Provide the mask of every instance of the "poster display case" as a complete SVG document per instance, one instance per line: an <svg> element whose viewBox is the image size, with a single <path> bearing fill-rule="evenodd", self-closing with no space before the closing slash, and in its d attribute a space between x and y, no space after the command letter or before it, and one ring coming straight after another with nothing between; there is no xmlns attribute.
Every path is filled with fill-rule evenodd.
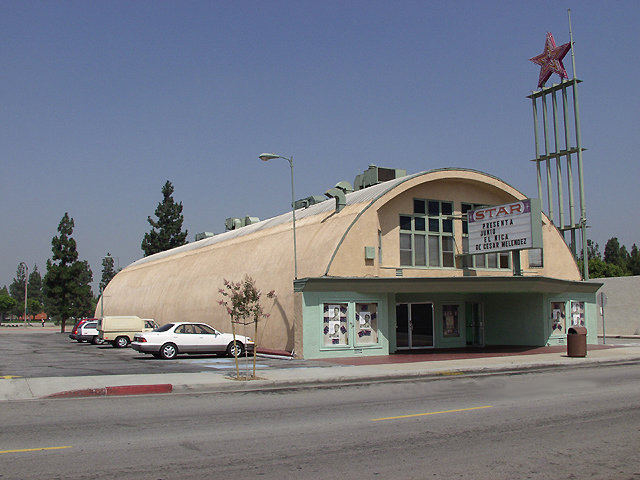
<svg viewBox="0 0 640 480"><path fill-rule="evenodd" d="M324 346L345 346L349 344L348 325L348 303L324 303L324 320L323 324Z"/></svg>
<svg viewBox="0 0 640 480"><path fill-rule="evenodd" d="M378 303L356 303L356 341L358 345L377 344L378 342L378 323L377 319L378 307Z"/></svg>

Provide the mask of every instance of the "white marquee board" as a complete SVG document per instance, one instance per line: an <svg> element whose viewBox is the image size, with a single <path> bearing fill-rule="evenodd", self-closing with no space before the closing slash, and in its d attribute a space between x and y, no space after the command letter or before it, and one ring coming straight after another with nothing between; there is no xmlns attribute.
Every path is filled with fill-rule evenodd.
<svg viewBox="0 0 640 480"><path fill-rule="evenodd" d="M476 209L468 212L469 251L464 253L473 254L478 254L537 248L542 248L541 209L539 199L526 199L502 205Z"/></svg>

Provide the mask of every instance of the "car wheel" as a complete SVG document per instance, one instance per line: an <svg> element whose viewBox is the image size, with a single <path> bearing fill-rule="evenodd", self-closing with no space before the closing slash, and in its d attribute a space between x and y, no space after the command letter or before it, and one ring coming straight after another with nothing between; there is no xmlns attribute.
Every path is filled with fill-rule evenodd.
<svg viewBox="0 0 640 480"><path fill-rule="evenodd" d="M92 344L95 345L100 345L104 343L104 341L97 336L94 336L91 341Z"/></svg>
<svg viewBox="0 0 640 480"><path fill-rule="evenodd" d="M235 343L235 348L234 346L234 342L232 342L228 345L227 350L227 354L232 357L236 356L242 356L244 352L244 346L241 342L237 341Z"/></svg>
<svg viewBox="0 0 640 480"><path fill-rule="evenodd" d="M159 353L159 354L162 358L168 360L173 359L177 356L178 352L176 345L175 345L171 343L167 343L163 345L162 346Z"/></svg>
<svg viewBox="0 0 640 480"><path fill-rule="evenodd" d="M120 336L115 339L113 345L118 348L123 348L128 346L130 342L128 337L124 336Z"/></svg>

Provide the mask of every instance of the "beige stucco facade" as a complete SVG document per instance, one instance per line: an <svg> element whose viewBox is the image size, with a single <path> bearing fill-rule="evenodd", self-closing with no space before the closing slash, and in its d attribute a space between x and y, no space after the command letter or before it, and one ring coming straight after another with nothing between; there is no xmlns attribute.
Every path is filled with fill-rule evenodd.
<svg viewBox="0 0 640 480"><path fill-rule="evenodd" d="M496 205L526 198L523 194L496 177L468 169L443 169L424 172L383 183L348 194L346 206L337 213L333 199L296 211L298 278L339 277L374 278L412 277L419 278L476 276L481 277L512 276L512 271L503 269L461 269L462 249L461 202ZM265 309L270 316L259 324L257 343L264 348L283 350L302 349L302 296L293 292L294 273L292 225L290 213L227 232L134 262L117 274L104 291L103 315L134 315L154 319L160 324L172 321L203 321L221 330L229 331L230 322L225 309L217 303L222 298L218 291L225 279L237 281L247 275L255 279L257 286L264 292L275 290L277 297L274 301L263 297ZM405 267L400 265L398 216L412 212L414 198L452 201L453 208L456 268ZM544 259L542 268L529 268L527 251L522 251L521 259L524 275L576 281L582 278L571 253L557 229L543 216ZM375 258L365 258L365 247L373 247Z"/></svg>

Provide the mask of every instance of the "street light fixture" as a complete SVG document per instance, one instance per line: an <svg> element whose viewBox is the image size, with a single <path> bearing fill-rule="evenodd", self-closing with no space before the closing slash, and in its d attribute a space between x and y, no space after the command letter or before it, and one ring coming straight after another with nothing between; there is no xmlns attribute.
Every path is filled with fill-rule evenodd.
<svg viewBox="0 0 640 480"><path fill-rule="evenodd" d="M293 164L293 157L288 158L283 156L270 153L263 153L258 157L263 161L267 161L279 158L281 158L288 161L290 165L291 179L291 195L292 199L291 204L292 209L293 229L294 260L294 279L298 279L297 260L296 228L295 205L294 183Z"/></svg>
<svg viewBox="0 0 640 480"><path fill-rule="evenodd" d="M28 282L28 267L26 263L21 261L19 265L23 266L23 267L25 271L25 288L24 309L24 322L25 328L27 325L27 304Z"/></svg>

